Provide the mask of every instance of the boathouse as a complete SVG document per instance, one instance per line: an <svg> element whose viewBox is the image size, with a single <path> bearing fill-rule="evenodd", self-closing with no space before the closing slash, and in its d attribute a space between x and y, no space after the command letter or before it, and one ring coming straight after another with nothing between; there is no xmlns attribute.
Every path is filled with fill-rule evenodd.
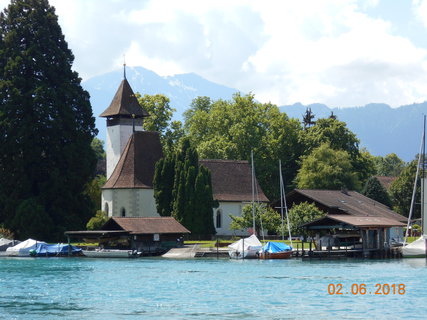
<svg viewBox="0 0 427 320"><path fill-rule="evenodd" d="M146 255L151 255L163 253L169 248L182 246L183 236L191 232L185 228L172 217L111 217L101 228L101 230L85 231L68 231L64 233L70 241L71 238L78 239L82 239L86 242L98 242L99 246L110 249L131 249Z"/></svg>
<svg viewBox="0 0 427 320"><path fill-rule="evenodd" d="M353 248L360 249L365 252L388 249L393 243L402 239L403 233L401 228L405 226L406 218L394 212L390 208L355 191L337 190L309 190L295 189L286 196L290 207L303 202L313 203L320 209L325 212L325 217L302 225L316 235L316 244L321 247L344 246L352 246Z"/></svg>

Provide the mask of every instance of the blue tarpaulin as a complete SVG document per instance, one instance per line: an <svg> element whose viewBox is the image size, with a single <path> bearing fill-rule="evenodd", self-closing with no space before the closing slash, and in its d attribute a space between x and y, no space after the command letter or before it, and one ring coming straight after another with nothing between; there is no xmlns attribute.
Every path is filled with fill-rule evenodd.
<svg viewBox="0 0 427 320"><path fill-rule="evenodd" d="M263 252L275 253L279 252L288 251L292 251L292 247L284 243L280 242L268 242L267 244L263 246Z"/></svg>
<svg viewBox="0 0 427 320"><path fill-rule="evenodd" d="M51 256L66 255L70 252L71 254L75 254L81 252L81 249L70 245L61 243L57 244L52 244L38 243L36 247L31 253L34 256Z"/></svg>

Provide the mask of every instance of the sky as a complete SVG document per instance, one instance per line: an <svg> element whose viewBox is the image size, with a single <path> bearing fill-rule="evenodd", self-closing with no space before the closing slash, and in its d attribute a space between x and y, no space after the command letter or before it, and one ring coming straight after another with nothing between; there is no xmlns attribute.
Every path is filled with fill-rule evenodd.
<svg viewBox="0 0 427 320"><path fill-rule="evenodd" d="M259 101L285 105L300 102L304 104L322 103L332 107L347 107L362 106L369 103L386 103L393 107L427 101L427 0L262 0L179 0L50 0L50 4L54 6L62 29L69 46L75 55L74 68L84 80L122 67L124 58L128 66L142 66L163 76L184 73L195 73L211 81L231 87L246 93L252 92ZM10 0L0 0L0 9L6 8Z"/></svg>

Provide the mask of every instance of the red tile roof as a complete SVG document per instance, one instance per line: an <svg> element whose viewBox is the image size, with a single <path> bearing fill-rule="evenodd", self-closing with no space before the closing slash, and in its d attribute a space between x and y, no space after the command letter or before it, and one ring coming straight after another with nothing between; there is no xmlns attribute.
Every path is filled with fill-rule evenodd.
<svg viewBox="0 0 427 320"><path fill-rule="evenodd" d="M200 160L199 163L207 168L211 171L213 195L214 199L221 201L238 202L245 201L250 202L252 198L251 168L248 161L228 160L209 160ZM255 195L255 201L267 202L269 201L263 192L257 181L256 182L256 188L258 191Z"/></svg>
<svg viewBox="0 0 427 320"><path fill-rule="evenodd" d="M141 118L149 116L146 110L143 109L138 102L131 87L125 78L121 83L110 105L104 112L100 114L100 117L111 117L120 116L130 118L135 114L135 118Z"/></svg>
<svg viewBox="0 0 427 320"><path fill-rule="evenodd" d="M163 157L162 149L158 132L135 131L129 140L111 176L103 187L103 189L128 188L133 188L152 189L155 165L158 160Z"/></svg>

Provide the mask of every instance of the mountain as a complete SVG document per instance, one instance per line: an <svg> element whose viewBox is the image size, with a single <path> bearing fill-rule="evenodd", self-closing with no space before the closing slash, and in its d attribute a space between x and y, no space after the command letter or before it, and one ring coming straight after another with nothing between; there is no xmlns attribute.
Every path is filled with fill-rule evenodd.
<svg viewBox="0 0 427 320"><path fill-rule="evenodd" d="M394 108L384 104L369 104L361 107L345 108L331 108L322 104L303 105L299 103L280 107L281 111L286 113L290 117L301 120L303 115L308 107L312 109L316 119L330 116L332 111L339 120L346 122L349 129L357 135L361 147L366 147L371 154L384 156L393 152L406 161L412 160L419 151L422 128L422 115L427 113L427 102ZM164 94L170 98L172 107L176 109L174 119L181 120L183 112L188 108L194 98L201 96L207 96L214 100L221 99L229 100L237 90L211 82L193 73L162 77L153 72L142 67L128 67L126 71L128 80L134 91L143 94ZM83 82L82 86L90 93L93 112L96 119L96 126L99 131L98 137L105 141L106 124L104 119L98 117L109 105L123 77L123 71L118 70L91 78Z"/></svg>
<svg viewBox="0 0 427 320"><path fill-rule="evenodd" d="M173 119L181 120L183 112L190 106L192 100L199 96L209 96L212 100L223 99L230 99L237 90L211 82L193 73L162 77L151 71L142 67L126 67L126 77L134 92L138 92L142 95L147 94L164 94L171 100L170 106L177 110ZM98 137L105 141L106 129L106 123L104 118L98 117L110 104L119 85L123 78L123 71L118 70L91 78L81 83L83 88L89 92L94 115L96 118L96 126L99 130Z"/></svg>
<svg viewBox="0 0 427 320"><path fill-rule="evenodd" d="M327 117L333 112L340 121L346 122L349 129L356 134L360 142L360 146L366 148L371 154L384 156L390 153L395 153L401 158L406 161L411 161L419 151L421 139L422 127L422 115L427 113L427 102L409 105L393 108L385 104L369 104L362 107L344 108L330 108L322 104L317 104L303 105L299 103L280 107L281 111L286 113L289 117L301 119L307 108L310 108L314 114L316 119Z"/></svg>

